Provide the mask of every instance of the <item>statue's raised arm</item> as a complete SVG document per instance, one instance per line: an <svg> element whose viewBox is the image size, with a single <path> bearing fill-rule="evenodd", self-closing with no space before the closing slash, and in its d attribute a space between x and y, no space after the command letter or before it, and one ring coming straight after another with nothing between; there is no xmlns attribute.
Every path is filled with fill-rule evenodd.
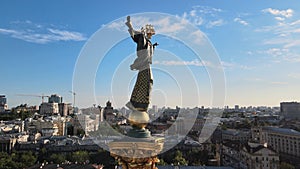
<svg viewBox="0 0 300 169"><path fill-rule="evenodd" d="M131 37L134 37L134 35L138 34L142 33L141 32L134 30L130 19L130 16L127 16L127 22L125 23L128 28L128 32L130 33Z"/></svg>
<svg viewBox="0 0 300 169"><path fill-rule="evenodd" d="M132 24L130 20L130 16L127 16L127 22L125 23L129 29L133 29Z"/></svg>

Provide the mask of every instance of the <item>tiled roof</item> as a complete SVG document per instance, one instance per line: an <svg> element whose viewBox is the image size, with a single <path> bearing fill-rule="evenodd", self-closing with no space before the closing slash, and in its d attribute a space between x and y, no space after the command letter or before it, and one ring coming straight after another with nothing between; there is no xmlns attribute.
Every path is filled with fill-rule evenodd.
<svg viewBox="0 0 300 169"><path fill-rule="evenodd" d="M263 130L265 130L274 132L283 134L290 135L300 136L300 132L299 132L295 130L286 128L282 128L267 126L268 127L263 127Z"/></svg>

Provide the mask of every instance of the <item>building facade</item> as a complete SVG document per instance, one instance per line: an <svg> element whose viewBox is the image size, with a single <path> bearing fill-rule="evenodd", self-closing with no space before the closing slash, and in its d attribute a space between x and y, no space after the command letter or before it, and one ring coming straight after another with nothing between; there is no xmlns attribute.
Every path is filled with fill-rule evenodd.
<svg viewBox="0 0 300 169"><path fill-rule="evenodd" d="M237 169L279 169L280 164L279 163L279 155L273 150L261 144L253 143L247 142L249 143L243 144L242 144L238 141L227 141L222 144L221 149L221 164L225 166L230 166Z"/></svg>
<svg viewBox="0 0 300 169"><path fill-rule="evenodd" d="M282 116L287 119L300 119L300 103L298 102L281 102L280 105L280 110L281 116Z"/></svg>
<svg viewBox="0 0 300 169"><path fill-rule="evenodd" d="M229 129L225 129L227 130L222 130L222 140L239 141L243 143L244 143L248 142L251 138L251 133L249 129L249 131L247 130L243 130Z"/></svg>
<svg viewBox="0 0 300 169"><path fill-rule="evenodd" d="M59 112L59 108L58 103L42 103L40 106L40 114L43 115L49 115L58 114Z"/></svg>
<svg viewBox="0 0 300 169"><path fill-rule="evenodd" d="M246 169L262 169L260 168L267 169L279 169L279 154L269 148L266 147L262 145L249 143L244 146L242 151L241 152L242 164L241 166Z"/></svg>
<svg viewBox="0 0 300 169"><path fill-rule="evenodd" d="M281 154L285 154L300 158L300 132L296 131L292 129L281 128L273 127L262 127L261 130L261 137L260 139L261 143L268 143L266 144L277 152Z"/></svg>
<svg viewBox="0 0 300 169"><path fill-rule="evenodd" d="M0 95L0 112L6 112L4 111L8 109L7 101L7 97L6 99L5 95Z"/></svg>
<svg viewBox="0 0 300 169"><path fill-rule="evenodd" d="M54 94L50 96L48 100L49 103L63 103L63 98L60 96L56 94Z"/></svg>

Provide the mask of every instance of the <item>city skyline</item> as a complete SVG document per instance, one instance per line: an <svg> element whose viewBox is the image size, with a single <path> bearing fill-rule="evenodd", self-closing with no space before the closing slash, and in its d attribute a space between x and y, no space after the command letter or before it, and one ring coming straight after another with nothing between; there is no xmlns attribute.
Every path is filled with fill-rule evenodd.
<svg viewBox="0 0 300 169"><path fill-rule="evenodd" d="M235 104L242 106L279 106L282 101L300 101L300 95L297 91L300 81L300 52L299 48L300 26L300 6L294 1L279 2L269 1L261 2L257 0L249 2L219 1L205 1L184 3L180 1L152 1L151 6L144 5L141 9L139 1L125 2L111 1L107 3L92 1L88 3L81 1L62 1L41 2L32 0L24 2L12 1L1 1L0 40L1 47L0 56L2 68L1 74L0 93L6 95L9 107L16 106L25 103L32 105L40 105L41 99L37 97L21 97L17 94L29 94L50 95L55 93L64 97L64 101L73 103L73 95L68 91L72 90L72 81L77 60L83 47L96 31L115 20L133 14L147 12L158 12L165 13L185 19L193 24L206 35L218 54L225 73L226 88L226 97L224 106L228 105L232 108ZM192 52L186 49L179 43L162 36L157 31L158 35L153 37L153 42L157 41L159 45L156 50L165 50L179 56L181 60L175 60L170 57L163 56L161 51L154 54L153 63L154 68L164 67L175 71L187 66L196 76L200 97L199 105L180 105L180 95L176 94L179 86L169 77L154 69L154 83L152 103L160 107L164 105L172 107L177 105L184 107L202 106L210 107L211 96L209 76L204 62L192 56ZM81 97L85 102L76 101L76 106L87 107L96 104L104 105L107 100L112 100L116 107L122 107L127 102L136 72L130 72L129 65L135 56L134 45L128 37L107 54L115 63L108 59L104 60L95 77L95 93L98 103L90 96ZM111 91L113 79L111 75L118 75L116 68L122 64L128 67L128 74L131 79L130 83L125 83L124 89L129 92L118 96L112 96ZM184 78L184 74L177 73L178 78ZM168 27L168 23L163 23Z"/></svg>

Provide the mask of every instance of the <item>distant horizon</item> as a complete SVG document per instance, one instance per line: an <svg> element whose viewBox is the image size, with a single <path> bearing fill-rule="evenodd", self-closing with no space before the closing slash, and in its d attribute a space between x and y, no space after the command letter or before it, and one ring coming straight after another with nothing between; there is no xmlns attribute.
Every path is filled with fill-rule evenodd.
<svg viewBox="0 0 300 169"><path fill-rule="evenodd" d="M263 105L265 104L257 105L250 105L252 104L243 105L236 103L238 104L229 105L224 105L224 107L211 107L203 105L199 105L197 106L191 107L187 106L187 107L176 105L169 106L167 105L163 105L150 104L149 109L152 109L152 106L155 105L159 107L157 108L164 108L162 107L168 108L172 108L172 109L177 107L184 108L197 108L195 107L202 108L200 107L204 106L204 108L219 108L223 109L227 106L231 109L234 109L236 105L240 106L238 107L240 108L247 107L245 108L252 107L268 107L272 108L276 107L280 107L280 103L285 102L295 102L300 103L300 101L294 100L286 100L278 103L278 105ZM125 104L121 107L114 107L114 104L110 99L107 100L100 103L102 104L99 104L91 103L90 106L81 107L83 106L81 106L79 107L75 105L76 107L80 109L85 108L90 108L94 106L94 104L97 106L99 105L103 107L105 106L107 101L108 101L112 102L112 107L113 107L116 109L120 109L124 107L126 108ZM26 102L13 105L10 105L9 102L9 98L4 94L0 94L1 95L5 95L7 99L7 104L9 109L19 106L22 104L26 104L29 106L41 106L39 105L43 102L35 103L26 103ZM58 94L58 95L63 97L63 103L67 103L72 105L73 107L73 103L71 102L65 102L63 96ZM48 102L46 99L44 102ZM57 94L56 92L55 94ZM40 98L39 100L41 100Z"/></svg>

